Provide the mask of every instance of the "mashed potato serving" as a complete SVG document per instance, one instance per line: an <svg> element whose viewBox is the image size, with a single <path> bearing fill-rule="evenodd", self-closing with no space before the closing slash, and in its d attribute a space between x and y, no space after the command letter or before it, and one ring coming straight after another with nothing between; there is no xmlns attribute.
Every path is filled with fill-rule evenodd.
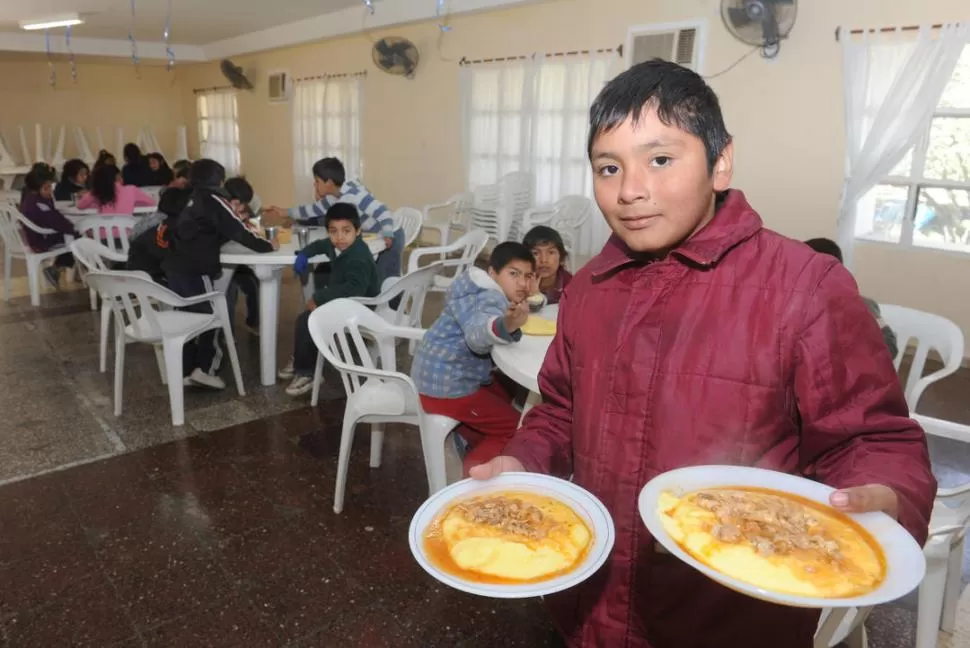
<svg viewBox="0 0 970 648"><path fill-rule="evenodd" d="M566 573L581 563L591 543L592 535L584 521L567 505L553 498L525 492L501 492L461 501L448 508L430 525L425 534L425 548L429 556L441 568L457 576L478 582L505 583L518 583L548 580Z"/></svg>
<svg viewBox="0 0 970 648"><path fill-rule="evenodd" d="M658 503L658 514L665 529L676 542L693 557L725 575L771 591L795 595L823 598L843 598L865 594L876 588L885 578L885 559L879 546L864 529L846 516L832 509L799 497L773 491L738 487L709 489L678 496L663 492Z"/></svg>

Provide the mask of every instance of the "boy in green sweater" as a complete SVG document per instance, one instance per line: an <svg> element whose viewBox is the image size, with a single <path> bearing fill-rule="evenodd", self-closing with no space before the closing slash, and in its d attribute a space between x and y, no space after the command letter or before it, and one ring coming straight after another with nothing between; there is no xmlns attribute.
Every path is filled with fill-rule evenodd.
<svg viewBox="0 0 970 648"><path fill-rule="evenodd" d="M292 396L301 396L312 390L317 351L309 332L308 321L310 313L319 306L338 298L371 297L378 295L380 288L376 264L368 246L361 237L361 221L356 206L346 203L336 203L326 212L326 225L329 238L316 241L301 250L294 265L294 270L298 275L307 272L310 257L325 255L331 260L331 273L327 286L318 286L303 312L297 318L295 328L294 354L288 366L279 372L280 378L293 380L285 392Z"/></svg>

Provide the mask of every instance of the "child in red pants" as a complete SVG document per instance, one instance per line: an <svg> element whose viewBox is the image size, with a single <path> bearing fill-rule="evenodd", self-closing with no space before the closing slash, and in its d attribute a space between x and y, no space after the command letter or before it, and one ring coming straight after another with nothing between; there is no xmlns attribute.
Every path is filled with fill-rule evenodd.
<svg viewBox="0 0 970 648"><path fill-rule="evenodd" d="M498 245L492 252L487 272L474 267L457 277L448 293L442 313L429 329L417 347L411 373L419 392L423 408L429 413L444 415L459 421L462 425L459 432L471 448L464 461L466 471L499 455L518 427L520 413L512 406L510 393L496 380L490 355L492 345L513 343L521 337L520 328L530 314L526 298L536 291L535 264L531 251L520 243L507 242Z"/></svg>

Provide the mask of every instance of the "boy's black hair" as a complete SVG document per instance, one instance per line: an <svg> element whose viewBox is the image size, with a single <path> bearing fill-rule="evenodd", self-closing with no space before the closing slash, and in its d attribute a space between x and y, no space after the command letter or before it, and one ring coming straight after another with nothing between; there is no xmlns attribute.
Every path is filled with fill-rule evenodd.
<svg viewBox="0 0 970 648"><path fill-rule="evenodd" d="M334 157L328 157L317 161L312 168L313 175L324 182L331 181L338 187L342 186L346 179L344 166L340 160Z"/></svg>
<svg viewBox="0 0 970 648"><path fill-rule="evenodd" d="M39 192L46 182L53 182L53 176L44 170L36 169L37 170L32 170L25 176L24 183L24 190L36 193Z"/></svg>
<svg viewBox="0 0 970 648"><path fill-rule="evenodd" d="M535 260L530 248L523 244L513 241L507 241L497 245L491 253L488 265L490 269L500 273L511 261L523 261L529 263L533 270L535 269Z"/></svg>
<svg viewBox="0 0 970 648"><path fill-rule="evenodd" d="M254 191L250 183L243 176L239 176L230 178L225 181L224 188L229 197L247 205L252 201L254 195Z"/></svg>
<svg viewBox="0 0 970 648"><path fill-rule="evenodd" d="M822 254L826 254L835 258L841 263L843 263L843 256L840 246L833 240L826 238L814 238L805 241L805 244L817 252Z"/></svg>
<svg viewBox="0 0 970 648"><path fill-rule="evenodd" d="M74 179L82 170L90 170L88 166L83 160L77 158L66 161L63 167L60 182L63 184L72 183Z"/></svg>
<svg viewBox="0 0 970 648"><path fill-rule="evenodd" d="M157 210L168 217L175 218L179 216L188 204L192 193L192 189L188 187L182 188L174 187L165 189L160 196Z"/></svg>
<svg viewBox="0 0 970 648"><path fill-rule="evenodd" d="M134 164L139 163L144 159L141 151L137 144L130 142L123 147L123 157L125 162L129 164Z"/></svg>
<svg viewBox="0 0 970 648"><path fill-rule="evenodd" d="M190 184L195 188L205 188L214 189L222 187L226 179L226 172L224 166L212 159L204 158L193 163L190 170L189 177Z"/></svg>
<svg viewBox="0 0 970 648"><path fill-rule="evenodd" d="M561 236L558 231L548 226L543 225L539 225L532 228L524 237L523 244L531 251L537 246L550 244L556 247L560 255L561 260L565 260L568 255Z"/></svg>
<svg viewBox="0 0 970 648"><path fill-rule="evenodd" d="M183 178L188 180L191 168L191 163L187 160L183 159L175 162L172 167L175 179Z"/></svg>
<svg viewBox="0 0 970 648"><path fill-rule="evenodd" d="M662 124L675 126L701 139L705 146L709 170L712 174L716 161L731 139L724 122L717 95L698 74L678 64L658 59L654 59L633 66L610 81L599 94L590 109L590 126L588 140L588 156L592 156L593 145L598 136L615 128L630 117L636 125L644 112L655 108Z"/></svg>
<svg viewBox="0 0 970 648"><path fill-rule="evenodd" d="M360 217L357 207L349 203L344 203L338 202L329 208L325 217L325 224L328 228L332 221L350 221L356 231L362 227Z"/></svg>

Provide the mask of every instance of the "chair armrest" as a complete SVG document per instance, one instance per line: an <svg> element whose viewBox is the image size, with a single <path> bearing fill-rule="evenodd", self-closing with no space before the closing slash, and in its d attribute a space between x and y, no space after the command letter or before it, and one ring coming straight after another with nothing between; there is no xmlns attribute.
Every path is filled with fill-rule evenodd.
<svg viewBox="0 0 970 648"><path fill-rule="evenodd" d="M936 496L936 499L941 500L946 500L961 496L970 493L970 483L951 488L938 488Z"/></svg>
<svg viewBox="0 0 970 648"><path fill-rule="evenodd" d="M911 393L907 395L907 400L910 401L909 406L911 411L915 412L919 400L923 392L932 384L946 377L955 373L959 368L959 364L952 366L945 366L941 369L921 377L914 385Z"/></svg>
<svg viewBox="0 0 970 648"><path fill-rule="evenodd" d="M438 247L429 247L415 248L410 254L407 273L409 274L420 269L419 262L423 257L436 257L435 261L441 261L442 256L447 255L460 250L464 247L464 243Z"/></svg>
<svg viewBox="0 0 970 648"><path fill-rule="evenodd" d="M36 233L45 235L56 234L57 232L52 229L45 228L38 226L25 217L18 216L17 220L20 224Z"/></svg>
<svg viewBox="0 0 970 648"><path fill-rule="evenodd" d="M421 340L426 332L426 329L393 325L389 325L378 333L385 335L394 336L392 337L414 340Z"/></svg>
<svg viewBox="0 0 970 648"><path fill-rule="evenodd" d="M169 289L159 286L159 287L166 291L151 295L152 298L163 304L179 308L209 302L214 302L221 298L225 298L222 293L215 291L191 297L181 297ZM145 276L150 279L147 274Z"/></svg>

